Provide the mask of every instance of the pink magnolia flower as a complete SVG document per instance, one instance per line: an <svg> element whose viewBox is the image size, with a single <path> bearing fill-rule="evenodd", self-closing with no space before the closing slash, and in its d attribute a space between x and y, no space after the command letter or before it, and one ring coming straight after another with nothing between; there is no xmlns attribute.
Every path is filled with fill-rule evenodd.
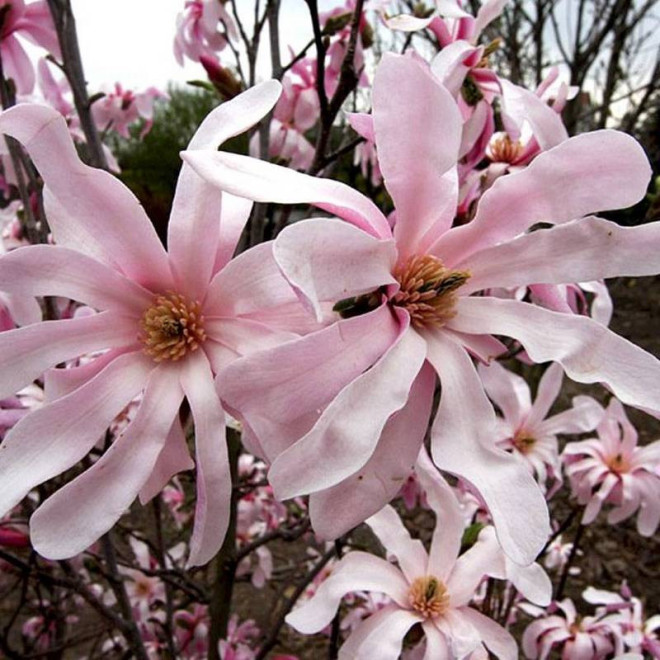
<svg viewBox="0 0 660 660"><path fill-rule="evenodd" d="M278 166L227 153L184 153L184 158L203 176L230 192L264 201L314 204L344 220L316 218L287 227L276 240L274 253L279 266L302 300L322 318L330 305L336 310L335 322L324 329L275 349L239 360L222 374L221 397L241 420L258 453L272 463L268 477L280 499L311 492L310 511L315 529L328 539L344 533L394 497L408 475L426 432L437 376L443 388L432 432L432 454L437 466L466 480L478 490L491 513L500 541L512 558L523 564L534 560L549 534L545 501L526 466L491 442L496 419L470 356L474 354L486 362L505 349L493 334L517 338L534 362L558 361L570 377L581 382L604 382L629 404L660 410L656 389L660 362L586 317L550 311L529 303L477 294L499 287L589 280L625 273L652 273L660 270L660 224L626 229L596 217L581 217L602 208L627 206L644 195L650 171L641 147L626 135L612 131L577 136L540 155L522 172L502 178L480 199L475 219L466 226L452 227L458 194L456 168L463 124L453 98L424 65L409 57L384 56L374 78L373 113L377 149L387 188L396 205L394 228L370 200L339 182L309 177ZM541 221L559 226L527 233L528 228Z"/></svg>
<svg viewBox="0 0 660 660"><path fill-rule="evenodd" d="M182 657L192 660L201 660L207 657L208 649L208 636L210 625L210 620L207 606L196 603L193 607L193 611L179 610L174 613L175 633L178 649Z"/></svg>
<svg viewBox="0 0 660 660"><path fill-rule="evenodd" d="M202 55L213 57L215 53L224 49L229 39L236 39L238 35L234 20L227 11L222 0L186 0L184 10L178 14L176 24L176 33L174 43L174 54L178 64L183 66L185 56L193 61L199 61ZM217 30L222 21L223 32Z"/></svg>
<svg viewBox="0 0 660 660"><path fill-rule="evenodd" d="M45 49L57 58L61 58L58 40L52 18L46 0L40 0L27 4L22 0L0 0L0 14L2 18L0 26L0 53L5 77L13 79L19 94L28 94L32 92L35 82L34 68L29 56L22 45L18 37L25 38L34 44Z"/></svg>
<svg viewBox="0 0 660 660"><path fill-rule="evenodd" d="M308 634L321 630L332 620L343 596L354 591L380 592L388 596L392 601L354 628L338 654L341 659L358 658L395 659L399 657L404 636L412 626L420 623L425 634L427 647L425 658L464 658L484 645L498 658L517 658L517 650L514 638L496 623L470 607L469 603L484 575L491 573L504 578L503 556L492 534L486 535L464 554L459 556L464 525L460 508L449 486L433 470L430 460L421 455L418 470L430 504L437 517L436 526L428 554L420 541L412 539L393 508L388 506L366 521L389 554L398 560L399 568L385 560L361 551L351 551L340 560L312 598L287 616L287 622L301 632Z"/></svg>
<svg viewBox="0 0 660 660"><path fill-rule="evenodd" d="M86 353L107 349L102 355L79 367L49 370L45 377L49 403L20 420L0 446L0 512L7 511L36 486L79 462L127 404L142 392L142 400L131 424L96 463L45 501L30 519L34 548L49 558L69 557L80 552L111 527L138 494L144 503L160 491L174 473L193 467L177 413L185 396L196 426L197 501L189 564L207 563L221 545L228 521L231 484L224 433L224 413L214 387L214 375L237 356L298 335L280 328L294 321L298 304L278 272L268 243L230 260L252 204L225 194L203 181L185 164L180 175L169 226L169 254L165 251L137 200L119 181L106 172L85 166L78 158L61 115L46 107L23 105L4 112L0 118L0 129L23 142L44 180L44 201L57 246L26 246L0 258L0 279L17 295L61 295L102 311L77 318L39 323L0 333L0 398L13 393L54 365ZM213 149L217 143L248 128L270 110L279 95L279 85L270 81L217 108L201 125L191 143L191 149Z"/></svg>
<svg viewBox="0 0 660 660"><path fill-rule="evenodd" d="M155 568L156 564L152 559L148 545L134 537L130 537L129 542L135 558L135 562L139 568L132 568L125 566L119 566L120 573L128 578L125 582L127 594L138 621L146 621L153 604L165 602L165 586L159 577L146 575L141 569L149 570Z"/></svg>
<svg viewBox="0 0 660 660"><path fill-rule="evenodd" d="M525 657L531 660L546 660L554 647L561 647L563 660L604 660L612 657L613 650L618 654L623 653L623 645L614 622L607 617L579 616L572 601L567 598L556 604L562 614L555 614L535 620L525 629L522 639L522 646Z"/></svg>
<svg viewBox="0 0 660 660"><path fill-rule="evenodd" d="M605 416L597 428L598 438L568 443L564 449L562 456L573 493L581 504L586 506L582 520L583 525L594 521L604 504L608 503L614 506L608 513L608 523L615 524L637 513L637 529L641 535L652 536L660 523L660 440L642 447L637 446L638 436L636 430L627 417L621 402L614 398L610 402Z"/></svg>
<svg viewBox="0 0 660 660"><path fill-rule="evenodd" d="M593 430L603 416L604 411L598 402L587 396L574 397L573 408L548 417L549 411L560 392L564 374L560 365L554 363L544 373L539 383L536 399L532 404L530 389L523 378L506 369L497 362L492 362L489 366L479 365L479 373L489 398L498 406L503 416L499 421L496 440L502 447L511 451L527 463L531 471L535 474L544 491L550 486L550 493L555 492L562 482L557 435L581 433Z"/></svg>

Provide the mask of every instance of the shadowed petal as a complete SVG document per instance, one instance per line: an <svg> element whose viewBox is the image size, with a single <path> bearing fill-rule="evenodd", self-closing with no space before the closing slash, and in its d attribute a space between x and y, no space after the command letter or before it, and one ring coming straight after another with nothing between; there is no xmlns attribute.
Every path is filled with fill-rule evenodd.
<svg viewBox="0 0 660 660"><path fill-rule="evenodd" d="M515 640L511 634L493 620L470 608L464 608L462 613L479 632L483 642L491 653L503 660L516 660L518 657L518 648Z"/></svg>

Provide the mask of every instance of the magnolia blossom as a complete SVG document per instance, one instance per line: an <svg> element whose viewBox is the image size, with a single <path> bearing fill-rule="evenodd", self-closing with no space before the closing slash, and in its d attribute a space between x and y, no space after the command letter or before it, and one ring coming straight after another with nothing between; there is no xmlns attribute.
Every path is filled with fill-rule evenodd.
<svg viewBox="0 0 660 660"><path fill-rule="evenodd" d="M451 489L434 470L428 458L421 454L418 469L430 506L438 518L428 554L419 540L413 540L393 508L388 506L366 521L387 551L398 560L398 568L385 560L361 551L351 551L340 560L312 598L287 616L286 621L302 633L313 633L322 629L332 620L344 594L355 591L382 592L392 601L355 627L339 652L339 659L367 658L394 659L399 657L404 636L416 624L421 624L426 638L426 659L463 658L484 646L498 658L517 658L516 643L511 635L496 623L468 605L484 575L505 577L504 558L493 536L487 534L465 553L459 556L464 525L461 511ZM534 592L539 586L537 572L524 569Z"/></svg>
<svg viewBox="0 0 660 660"><path fill-rule="evenodd" d="M222 543L228 521L231 484L224 432L224 413L215 390L214 375L237 356L298 336L280 328L295 321L297 301L278 274L269 243L230 260L252 204L220 193L184 165L180 175L168 230L169 255L164 249L138 201L115 177L80 162L61 115L46 107L25 105L10 109L0 116L0 130L23 142L45 182L44 201L56 244L23 247L0 258L0 279L16 296L59 295L75 300L101 311L70 319L38 323L0 333L0 397L9 396L51 367L80 355L107 350L81 366L49 370L45 376L48 403L19 421L0 446L0 513L9 510L35 486L67 470L86 455L115 418L141 392L143 397L131 423L96 463L45 501L30 519L33 547L49 558L66 558L82 551L113 525L138 494L144 503L160 491L174 473L193 467L177 412L185 396L196 425L197 501L189 564L208 562ZM270 81L217 108L203 123L190 144L191 149L213 149L217 143L246 129L271 109L279 93L279 84Z"/></svg>
<svg viewBox="0 0 660 660"><path fill-rule="evenodd" d="M435 464L471 483L485 500L506 553L521 564L532 562L548 537L546 502L525 465L491 443L496 419L470 356L488 361L505 349L493 334L517 338L534 362L558 361L573 380L604 383L629 404L660 410L656 384L660 375L660 361L586 317L555 312L524 302L474 294L535 283L552 284L605 278L618 274L648 274L660 271L660 224L628 228L585 214L606 208L629 206L644 195L650 171L643 149L630 137L612 130L570 138L537 157L524 171L501 178L481 197L473 222L453 228L458 193L456 168L463 124L454 99L422 63L407 56L385 55L376 73L373 94L373 122L381 168L395 207L394 228L370 200L339 182L319 179L234 154L190 152L183 156L200 174L230 192L261 201L312 203L342 218L301 221L283 230L275 241L274 257L297 294L321 320L333 306L335 322L322 330L272 350L241 359L227 369L220 384L221 397L243 422L254 451L272 462L269 478L279 498L311 493L310 512L316 530L331 539L380 509L401 487L420 448L431 411L437 375L443 388L430 440ZM559 226L524 233L539 221Z"/></svg>
<svg viewBox="0 0 660 660"><path fill-rule="evenodd" d="M608 523L615 524L637 513L637 529L641 535L650 536L654 534L660 522L660 440L642 447L637 447L638 433L626 416L624 408L614 397L610 402L605 416L597 428L598 438L569 443L565 447L562 455L573 492L579 503L586 506L582 521L584 525L593 522L606 502L615 506L608 512Z"/></svg>
<svg viewBox="0 0 660 660"><path fill-rule="evenodd" d="M511 451L525 461L536 475L541 486L546 490L550 479L551 493L561 484L561 466L559 458L557 435L580 433L593 430L603 416L603 409L595 400L587 396L574 397L573 408L548 417L550 409L560 392L563 379L563 372L560 365L554 363L544 373L539 383L536 398L533 405L529 387L523 378L506 369L497 362L493 362L489 366L479 365L479 373L489 398L498 406L503 416L499 421L496 439L501 446Z"/></svg>
<svg viewBox="0 0 660 660"><path fill-rule="evenodd" d="M613 657L612 652L616 653L618 658L623 649L623 644L618 629L611 618L598 616L579 617L572 601L567 598L556 604L561 613L555 614L537 619L525 629L522 639L522 648L526 658L533 660L545 660L556 646L562 648L562 660L602 660Z"/></svg>
<svg viewBox="0 0 660 660"><path fill-rule="evenodd" d="M13 79L19 94L28 94L32 92L35 82L34 68L29 56L18 38L20 36L45 49L57 58L61 58L58 40L50 11L46 0L40 0L27 4L22 0L0 0L0 10L2 14L2 24L0 30L0 56L5 77Z"/></svg>

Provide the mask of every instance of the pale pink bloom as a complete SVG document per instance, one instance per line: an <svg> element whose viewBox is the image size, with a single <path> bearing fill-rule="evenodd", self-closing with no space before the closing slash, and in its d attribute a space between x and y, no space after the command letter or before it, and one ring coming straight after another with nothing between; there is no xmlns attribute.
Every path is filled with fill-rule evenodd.
<svg viewBox="0 0 660 660"><path fill-rule="evenodd" d="M314 159L315 149L302 132L291 126L284 124L274 117L269 124L269 141L268 158L286 162L292 169L303 170L308 169ZM250 140L250 154L256 158L259 154L259 136L257 132Z"/></svg>
<svg viewBox="0 0 660 660"><path fill-rule="evenodd" d="M501 412L495 438L499 445L525 461L545 492L549 490L549 495L555 492L562 482L557 435L582 433L593 430L602 418L604 411L598 402L588 396L578 396L573 399L573 408L548 417L551 408L560 392L564 375L560 364L552 364L544 373L539 383L536 397L533 404L529 387L522 377L506 369L495 360L489 366L479 365L479 373L489 398L497 405Z"/></svg>
<svg viewBox="0 0 660 660"><path fill-rule="evenodd" d="M361 172L364 178L369 181L375 187L380 186L384 180L378 163L378 159L375 144L375 134L373 128L373 121L371 116L363 113L346 113L350 125L365 141L361 143L355 148L354 157L354 164L360 166Z"/></svg>
<svg viewBox="0 0 660 660"><path fill-rule="evenodd" d="M5 433L15 425L23 417L43 404L44 393L42 388L35 384L30 384L21 390L14 396L0 400L0 441L4 437ZM12 329L10 328L2 328L2 322L0 316L0 329Z"/></svg>
<svg viewBox="0 0 660 660"><path fill-rule="evenodd" d="M95 101L92 106L92 115L99 130L104 133L111 130L126 138L130 137L129 127L140 119L145 119L145 125L139 136L144 137L150 130L152 123L154 102L158 99L165 99L169 98L167 94L153 87L137 93L130 90L126 90L117 82L112 89L104 92L103 97Z"/></svg>
<svg viewBox="0 0 660 660"><path fill-rule="evenodd" d="M637 446L638 436L636 430L627 417L620 401L613 397L604 416L597 428L598 438L568 443L564 449L562 456L573 493L581 505L586 505L582 521L583 525L594 522L604 503L614 505L608 514L608 522L613 525L637 513L637 530L644 536L654 535L660 521L660 475L657 471L660 464L660 440L641 447Z"/></svg>
<svg viewBox="0 0 660 660"><path fill-rule="evenodd" d="M612 657L612 652L622 653L623 645L614 622L607 617L579 616L572 601L567 598L556 604L561 613L554 614L534 620L524 631L522 639L522 648L526 658L533 660L545 660L555 647L562 648L562 660L604 660Z"/></svg>
<svg viewBox="0 0 660 660"><path fill-rule="evenodd" d="M141 569L153 570L157 565L156 561L152 559L149 548L147 544L131 536L129 542L135 558L135 564L140 568L131 568L123 565L119 567L119 572L126 577L125 584L126 591L136 616L138 620L144 621L148 618L152 605L165 602L165 586L159 577L146 575Z"/></svg>
<svg viewBox="0 0 660 660"><path fill-rule="evenodd" d="M344 220L315 218L284 228L275 242L274 257L298 294L322 319L329 304L342 313L331 326L282 346L240 360L226 370L219 386L222 398L241 420L254 451L272 463L268 477L280 499L311 492L310 511L315 529L326 538L336 537L359 523L395 496L410 472L426 431L438 375L443 389L430 440L435 464L471 483L485 500L506 553L522 564L532 561L545 543L549 531L545 500L525 465L490 441L496 420L470 355L487 362L505 349L492 335L515 337L535 362L558 361L570 377L581 382L603 382L629 404L658 410L659 361L585 316L553 312L529 303L476 294L493 288L590 280L621 274L649 274L660 271L660 223L628 228L585 214L609 207L625 207L644 196L650 171L643 149L627 135L610 130L577 136L540 155L522 172L502 178L481 198L473 222L453 228L458 193L456 167L463 125L454 100L422 64L409 57L385 55L375 75L373 99L376 144L385 181L396 208L394 229L370 199L336 181L313 178L275 165L224 152L183 154L202 176L231 192L261 201L312 203ZM524 233L539 221L559 226Z"/></svg>
<svg viewBox="0 0 660 660"><path fill-rule="evenodd" d="M43 48L59 59L61 57L58 40L52 18L46 0L40 0L27 4L22 0L0 0L0 7L3 17L0 33L0 54L5 77L13 79L19 94L28 94L32 92L35 82L35 75L33 65L18 37L24 38L36 45Z"/></svg>
<svg viewBox="0 0 660 660"><path fill-rule="evenodd" d="M546 568L553 570L555 569L560 570L564 567L572 552L573 547L573 543L565 543L562 538L562 535L559 535L549 544L543 559L543 563ZM571 567L569 574L574 575L581 573L579 567ZM584 554L578 548L577 553L579 555Z"/></svg>
<svg viewBox="0 0 660 660"><path fill-rule="evenodd" d="M416 624L421 624L426 637L426 659L463 658L484 645L497 657L514 659L518 656L514 638L496 623L470 607L469 603L483 576L489 573L504 577L503 557L493 535L486 535L459 558L464 519L451 489L437 473L433 475L429 459L421 456L418 470L432 508L437 517L436 526L428 554L420 541L412 539L394 509L388 506L366 521L389 554L398 560L398 567L385 560L361 551L350 551L338 562L312 598L287 616L287 622L301 632L308 634L321 630L332 620L343 596L354 591L379 592L389 597L391 602L357 626L340 649L339 659L365 658L394 659L399 657L403 639L409 629Z"/></svg>
<svg viewBox="0 0 660 660"><path fill-rule="evenodd" d="M45 207L57 244L24 247L0 257L0 278L17 296L62 295L102 311L84 317L39 323L0 333L0 360L3 365L0 396L12 394L58 363L102 349L110 349L90 362L74 368L49 370L44 377L50 402L19 421L0 446L0 512L8 511L34 487L81 461L121 410L142 391L143 399L133 421L97 462L41 505L31 519L32 543L48 558L70 557L82 551L114 524L139 493L142 503L156 495L176 472L193 467L178 416L179 405L187 398L196 426L197 500L189 564L205 564L221 545L228 521L231 484L224 432L224 413L215 390L214 374L238 356L298 336L283 329L301 316L294 296L278 274L270 244L263 244L230 261L252 203L221 193L184 165L180 175L169 225L168 255L136 198L111 174L85 166L78 158L63 118L49 107L24 105L7 110L0 118L0 129L22 141L44 180ZM243 131L271 109L279 93L279 84L270 81L217 108L202 124L191 143L192 149L213 149L218 142Z"/></svg>
<svg viewBox="0 0 660 660"><path fill-rule="evenodd" d="M197 62L202 55L213 57L215 53L224 49L228 40L237 39L237 30L234 20L225 8L225 3L221 0L186 0L184 10L176 16L176 33L174 43L174 54L178 63L183 66L185 57Z"/></svg>
<svg viewBox="0 0 660 660"><path fill-rule="evenodd" d="M253 619L244 620L239 626L238 617L235 613L229 621L227 633L227 637L219 642L219 652L222 660L253 660L256 656L256 651L253 647L255 641L260 633L259 629Z"/></svg>
<svg viewBox="0 0 660 660"><path fill-rule="evenodd" d="M32 642L33 648L37 651L45 652L52 648L57 642L58 636L56 616L48 617L42 614L28 618L21 627L21 634ZM65 623L67 627L80 621L77 616L69 614L64 617ZM40 610L51 605L46 601L41 601L38 605Z"/></svg>
<svg viewBox="0 0 660 660"><path fill-rule="evenodd" d="M48 60L44 58L40 58L37 67L38 84L45 101L65 118L70 128L77 128L79 124L73 103L71 88L65 76L60 75L59 80L55 78L51 70L51 66Z"/></svg>

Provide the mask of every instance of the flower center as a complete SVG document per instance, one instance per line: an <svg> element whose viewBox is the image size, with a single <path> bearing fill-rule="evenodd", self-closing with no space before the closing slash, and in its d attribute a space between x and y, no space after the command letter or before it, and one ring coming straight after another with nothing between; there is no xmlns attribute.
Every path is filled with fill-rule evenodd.
<svg viewBox="0 0 660 660"><path fill-rule="evenodd" d="M158 362L165 360L177 361L183 357L189 352L195 351L206 338L203 326L204 318L201 313L201 307L198 301L188 301L184 296L171 292L156 297L153 305L144 312L140 324L142 331L139 338L144 345L144 352Z"/></svg>
<svg viewBox="0 0 660 660"><path fill-rule="evenodd" d="M494 162L511 163L515 162L522 154L524 148L519 140L513 141L507 134L503 134L491 141L488 147L488 153L490 160Z"/></svg>
<svg viewBox="0 0 660 660"><path fill-rule="evenodd" d="M434 576L424 576L414 580L409 591L409 602L412 608L427 618L433 618L444 614L449 608L450 597L444 584Z"/></svg>
<svg viewBox="0 0 660 660"><path fill-rule="evenodd" d="M622 454L623 453L619 453L607 460L607 464L610 470L618 474L624 473L630 471L630 465L628 461Z"/></svg>
<svg viewBox="0 0 660 660"><path fill-rule="evenodd" d="M441 260L431 255L417 255L398 265L393 274L400 284L400 289L391 300L392 304L406 309L410 313L412 323L416 328L441 327L455 315L455 305L457 301L456 290L470 278L469 271L452 271L445 268Z"/></svg>
<svg viewBox="0 0 660 660"><path fill-rule="evenodd" d="M537 441L536 438L529 435L523 431L516 434L512 440L513 445L520 453L524 454L528 454L533 448Z"/></svg>

